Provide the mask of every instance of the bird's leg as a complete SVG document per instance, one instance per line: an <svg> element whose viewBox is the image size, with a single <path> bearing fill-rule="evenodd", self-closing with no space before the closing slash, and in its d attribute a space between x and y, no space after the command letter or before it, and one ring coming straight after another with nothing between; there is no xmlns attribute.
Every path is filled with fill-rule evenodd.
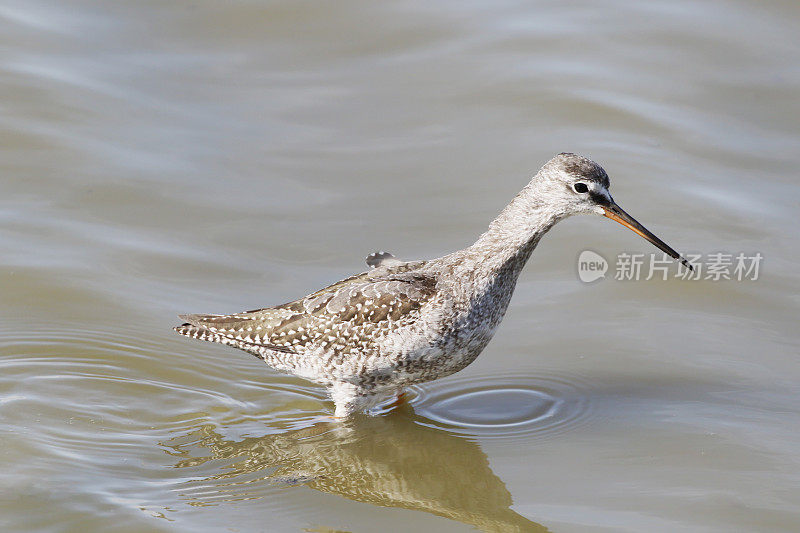
<svg viewBox="0 0 800 533"><path fill-rule="evenodd" d="M342 419L366 407L369 396L364 395L363 391L351 384L347 383L336 383L328 389L335 404L334 418Z"/></svg>
<svg viewBox="0 0 800 533"><path fill-rule="evenodd" d="M389 405L389 408L396 408L408 402L409 396L406 391L401 391L396 397L394 402Z"/></svg>

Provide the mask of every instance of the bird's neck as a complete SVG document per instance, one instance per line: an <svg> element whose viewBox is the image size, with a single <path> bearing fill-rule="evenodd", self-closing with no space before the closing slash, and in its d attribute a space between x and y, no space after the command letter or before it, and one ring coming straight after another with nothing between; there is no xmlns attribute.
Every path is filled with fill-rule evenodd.
<svg viewBox="0 0 800 533"><path fill-rule="evenodd" d="M515 197L491 223L487 231L480 236L474 244L465 250L465 259L462 263L463 269L471 270L473 279L494 280L500 277L513 284L543 235L557 222L567 215L554 208L537 194L534 181Z"/></svg>

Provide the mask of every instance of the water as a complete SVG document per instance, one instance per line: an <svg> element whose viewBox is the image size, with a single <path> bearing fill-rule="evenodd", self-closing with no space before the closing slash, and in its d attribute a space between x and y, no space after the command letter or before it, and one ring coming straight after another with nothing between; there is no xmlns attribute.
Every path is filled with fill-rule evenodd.
<svg viewBox="0 0 800 533"><path fill-rule="evenodd" d="M0 420L0 524L4 531L134 531L617 531L795 531L800 528L800 380L797 285L800 124L800 8L795 2L589 2L395 3L105 2L11 0L0 5L0 165ZM650 245L608 220L586 217L564 221L544 239L524 272L504 324L483 355L459 375L412 390L410 405L335 425L323 390L299 379L276 374L247 354L178 337L170 329L182 312L233 312L286 301L362 269L364 255L381 248L405 258L433 257L469 244L547 158L565 149L593 157L609 171L618 203L671 245L683 251L763 254L757 281L615 281L579 282L575 258L588 248L611 260L620 252L651 252Z"/></svg>

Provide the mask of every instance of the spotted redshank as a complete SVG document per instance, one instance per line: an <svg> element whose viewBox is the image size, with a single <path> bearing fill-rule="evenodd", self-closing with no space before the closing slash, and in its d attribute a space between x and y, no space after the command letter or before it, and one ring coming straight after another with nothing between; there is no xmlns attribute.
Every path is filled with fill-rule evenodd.
<svg viewBox="0 0 800 533"><path fill-rule="evenodd" d="M558 221L575 214L599 214L621 223L691 269L690 263L620 208L609 195L609 179L602 167L589 159L570 153L561 153L546 163L473 245L433 260L402 261L383 251L367 256L368 271L342 280L291 303L229 315L181 314L185 322L174 330L188 337L232 346L255 355L273 368L326 386L335 404L335 417L346 417L400 393L410 385L440 378L457 372L473 362L493 336L506 311L521 270L544 234Z"/></svg>

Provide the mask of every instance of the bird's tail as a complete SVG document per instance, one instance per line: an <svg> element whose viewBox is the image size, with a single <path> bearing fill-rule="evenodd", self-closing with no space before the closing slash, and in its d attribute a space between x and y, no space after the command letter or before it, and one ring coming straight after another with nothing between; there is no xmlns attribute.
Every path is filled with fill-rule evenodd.
<svg viewBox="0 0 800 533"><path fill-rule="evenodd" d="M189 323L185 323L175 327L172 329L181 335L191 338L211 342L222 342L223 336L204 327L195 325Z"/></svg>

